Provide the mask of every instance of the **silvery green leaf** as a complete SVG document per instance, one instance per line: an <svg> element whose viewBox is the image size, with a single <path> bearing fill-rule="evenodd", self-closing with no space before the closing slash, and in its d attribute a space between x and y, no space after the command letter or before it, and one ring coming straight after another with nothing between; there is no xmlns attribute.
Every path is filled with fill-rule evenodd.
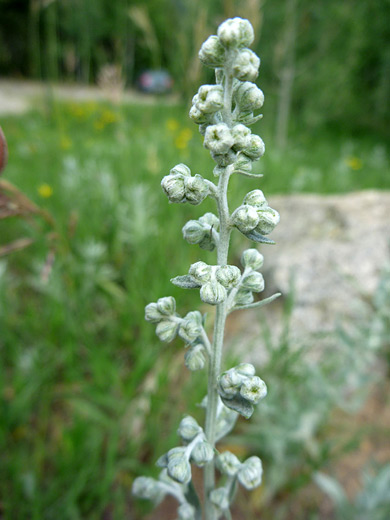
<svg viewBox="0 0 390 520"><path fill-rule="evenodd" d="M241 304L234 307L232 310L242 310L254 308L259 308L268 304L275 300L277 298L281 296L281 293L275 293L275 294L265 299L253 303L242 305Z"/></svg>
<svg viewBox="0 0 390 520"><path fill-rule="evenodd" d="M272 240L254 230L253 230L246 233L243 233L246 237L253 241L260 243L266 244L270 244L271 245L276 243Z"/></svg>
<svg viewBox="0 0 390 520"><path fill-rule="evenodd" d="M252 490L261 484L263 470L261 461L258 457L254 456L249 458L242 464L241 468L238 473L238 479L241 484L248 490Z"/></svg>
<svg viewBox="0 0 390 520"><path fill-rule="evenodd" d="M182 276L178 276L170 280L174 285L184 289L192 289L201 287L201 284L195 281L192 276L188 275L184 275Z"/></svg>
<svg viewBox="0 0 390 520"><path fill-rule="evenodd" d="M185 492L185 497L188 503L192 505L194 507L195 511L195 520L202 520L202 514L200 501L196 491L193 485L192 481L190 481Z"/></svg>
<svg viewBox="0 0 390 520"><path fill-rule="evenodd" d="M163 468L166 468L168 464L168 458L167 454L162 454L164 455L160 456L156 462L156 466Z"/></svg>
<svg viewBox="0 0 390 520"><path fill-rule="evenodd" d="M224 406L223 406L222 410L217 418L216 435L216 440L217 442L231 432L237 420L238 416L237 412Z"/></svg>
<svg viewBox="0 0 390 520"><path fill-rule="evenodd" d="M246 117L241 119L241 117L239 120L246 125L250 125L254 124L263 118L263 114L260 114L254 117Z"/></svg>
<svg viewBox="0 0 390 520"><path fill-rule="evenodd" d="M257 174L249 172L242 170L235 170L234 169L233 174L237 174L248 177L253 178L259 178L263 177L263 174Z"/></svg>
<svg viewBox="0 0 390 520"><path fill-rule="evenodd" d="M223 403L229 408L237 412L245 418L248 419L252 416L254 409L253 405L246 400L239 394L232 397L234 398L228 399L221 396Z"/></svg>

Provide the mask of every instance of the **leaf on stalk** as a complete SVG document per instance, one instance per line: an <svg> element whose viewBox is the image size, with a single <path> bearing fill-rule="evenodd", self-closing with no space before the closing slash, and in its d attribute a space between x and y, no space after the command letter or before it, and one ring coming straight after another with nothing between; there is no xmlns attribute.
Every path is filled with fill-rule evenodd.
<svg viewBox="0 0 390 520"><path fill-rule="evenodd" d="M281 296L281 293L275 293L275 294L267 298L250 304L238 306L233 307L232 311L235 310L241 310L255 308L259 308L266 305L270 303L276 299Z"/></svg>
<svg viewBox="0 0 390 520"><path fill-rule="evenodd" d="M242 170L235 170L234 169L233 174L239 174L247 177L254 178L259 178L263 177L263 174L257 174L249 172Z"/></svg>
<svg viewBox="0 0 390 520"><path fill-rule="evenodd" d="M243 234L249 239L259 243L268 244L275 244L275 242L265 236L254 230L251 231Z"/></svg>
<svg viewBox="0 0 390 520"><path fill-rule="evenodd" d="M231 399L227 399L221 396L220 396L224 404L229 408L237 412L245 418L248 419L252 416L254 410L254 406L240 395L239 394Z"/></svg>
<svg viewBox="0 0 390 520"><path fill-rule="evenodd" d="M182 276L178 276L170 280L174 285L184 289L192 289L201 287L200 283L195 282L193 278L189 275L184 275Z"/></svg>

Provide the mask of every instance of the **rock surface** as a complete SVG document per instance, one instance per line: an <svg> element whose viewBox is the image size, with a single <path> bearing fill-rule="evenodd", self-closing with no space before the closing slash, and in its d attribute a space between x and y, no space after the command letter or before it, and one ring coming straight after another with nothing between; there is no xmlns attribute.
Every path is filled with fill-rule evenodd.
<svg viewBox="0 0 390 520"><path fill-rule="evenodd" d="M277 245L259 247L265 258L264 273L268 295L278 290L286 295L291 290L291 276L294 276L295 304L292 316L292 336L300 339L332 330L338 322L356 318L362 300L371 298L378 284L381 271L390 260L390 192L366 191L340 195L323 196L302 194L298 195L269 197L270 206L280 211L281 221L271 236ZM259 326L253 310L240 315L240 326L251 336L259 335ZM277 314L282 305L275 302L266 308L268 318L279 327Z"/></svg>

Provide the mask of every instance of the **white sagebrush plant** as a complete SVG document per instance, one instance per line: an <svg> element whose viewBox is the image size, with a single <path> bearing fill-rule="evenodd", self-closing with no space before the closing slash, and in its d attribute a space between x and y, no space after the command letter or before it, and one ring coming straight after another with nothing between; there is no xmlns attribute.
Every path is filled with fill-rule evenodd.
<svg viewBox="0 0 390 520"><path fill-rule="evenodd" d="M161 185L170 202L198 205L207 197L215 199L218 215L207 213L197 220L190 220L183 228L184 239L191 244L198 244L203 250L217 250L217 265L208 265L201 261L191 265L187 274L171 279L174 285L187 289L199 289L201 301L216 307L216 312L213 337L211 342L205 330L205 317L198 311L192 311L182 318L176 311L176 303L173 297L164 297L146 306L145 319L156 324L156 333L160 340L170 343L177 335L186 343L185 364L190 371L201 370L208 366L208 393L202 403L205 413L205 426L201 427L193 417L185 416L177 429L183 445L170 450L156 462L162 469L158 480L147 477L138 477L133 484L133 495L159 503L168 493L178 500L178 520L217 520L221 518L231 519L230 508L238 483L250 490L260 485L262 478L262 463L258 457L253 456L242 462L231 452L220 453L216 448L216 443L232 430L239 414L249 420L254 410L254 406L267 395L266 383L257 376L253 365L244 363L221 373L221 362L226 318L232 311L264 306L280 294L255 302L253 294L264 291L264 278L258 270L263 266L263 256L255 249L247 249L241 256L242 270L228 263L230 234L235 227L252 241L265 244L273 244L267 236L279 222L279 214L269 206L261 190L257 189L246 195L241 206L230 213L227 196L229 177L234 174L258 178L262 175L252 173L252 163L261 158L265 150L263 140L247 127L260 119L254 112L262 107L264 99L263 93L253 82L257 78L260 60L254 52L247 48L254 40L253 29L249 21L239 18L225 20L219 27L217 35L210 36L201 47L199 57L203 64L215 69L216 85L202 85L193 99L189 117L198 124L206 147L216 163L213 173L219 179L216 184L198 174L192 175L189 166L177 164L162 181ZM204 497L202 505L191 480L191 464L204 468ZM216 481L216 468L220 475Z"/></svg>

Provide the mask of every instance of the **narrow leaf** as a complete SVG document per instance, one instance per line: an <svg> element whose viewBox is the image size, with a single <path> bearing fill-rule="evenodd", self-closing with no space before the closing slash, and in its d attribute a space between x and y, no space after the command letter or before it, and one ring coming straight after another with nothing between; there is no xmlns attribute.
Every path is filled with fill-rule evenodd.
<svg viewBox="0 0 390 520"><path fill-rule="evenodd" d="M265 299L246 305L237 306L233 307L232 311L237 310L241 310L255 308L259 308L264 306L270 303L276 299L281 296L281 293L275 293L275 294Z"/></svg>
<svg viewBox="0 0 390 520"><path fill-rule="evenodd" d="M201 285L194 281L192 277L189 275L184 275L182 276L178 276L170 280L174 285L184 289L192 289L201 287Z"/></svg>
<svg viewBox="0 0 390 520"><path fill-rule="evenodd" d="M257 174L249 172L242 170L235 170L234 169L233 174L239 174L247 177L254 178L259 178L263 177L263 174Z"/></svg>
<svg viewBox="0 0 390 520"><path fill-rule="evenodd" d="M275 242L254 230L248 233L244 233L245 236L251 240L252 240L259 243L268 244L275 244Z"/></svg>
<svg viewBox="0 0 390 520"><path fill-rule="evenodd" d="M187 502L192 505L195 509L196 511L195 515L195 520L202 520L201 505L196 491L193 485L192 481L190 481L187 488L185 495Z"/></svg>
<svg viewBox="0 0 390 520"><path fill-rule="evenodd" d="M248 420L252 416L254 409L253 405L242 397L241 395L237 395L232 399L228 399L221 397L224 404L229 408L237 412Z"/></svg>

